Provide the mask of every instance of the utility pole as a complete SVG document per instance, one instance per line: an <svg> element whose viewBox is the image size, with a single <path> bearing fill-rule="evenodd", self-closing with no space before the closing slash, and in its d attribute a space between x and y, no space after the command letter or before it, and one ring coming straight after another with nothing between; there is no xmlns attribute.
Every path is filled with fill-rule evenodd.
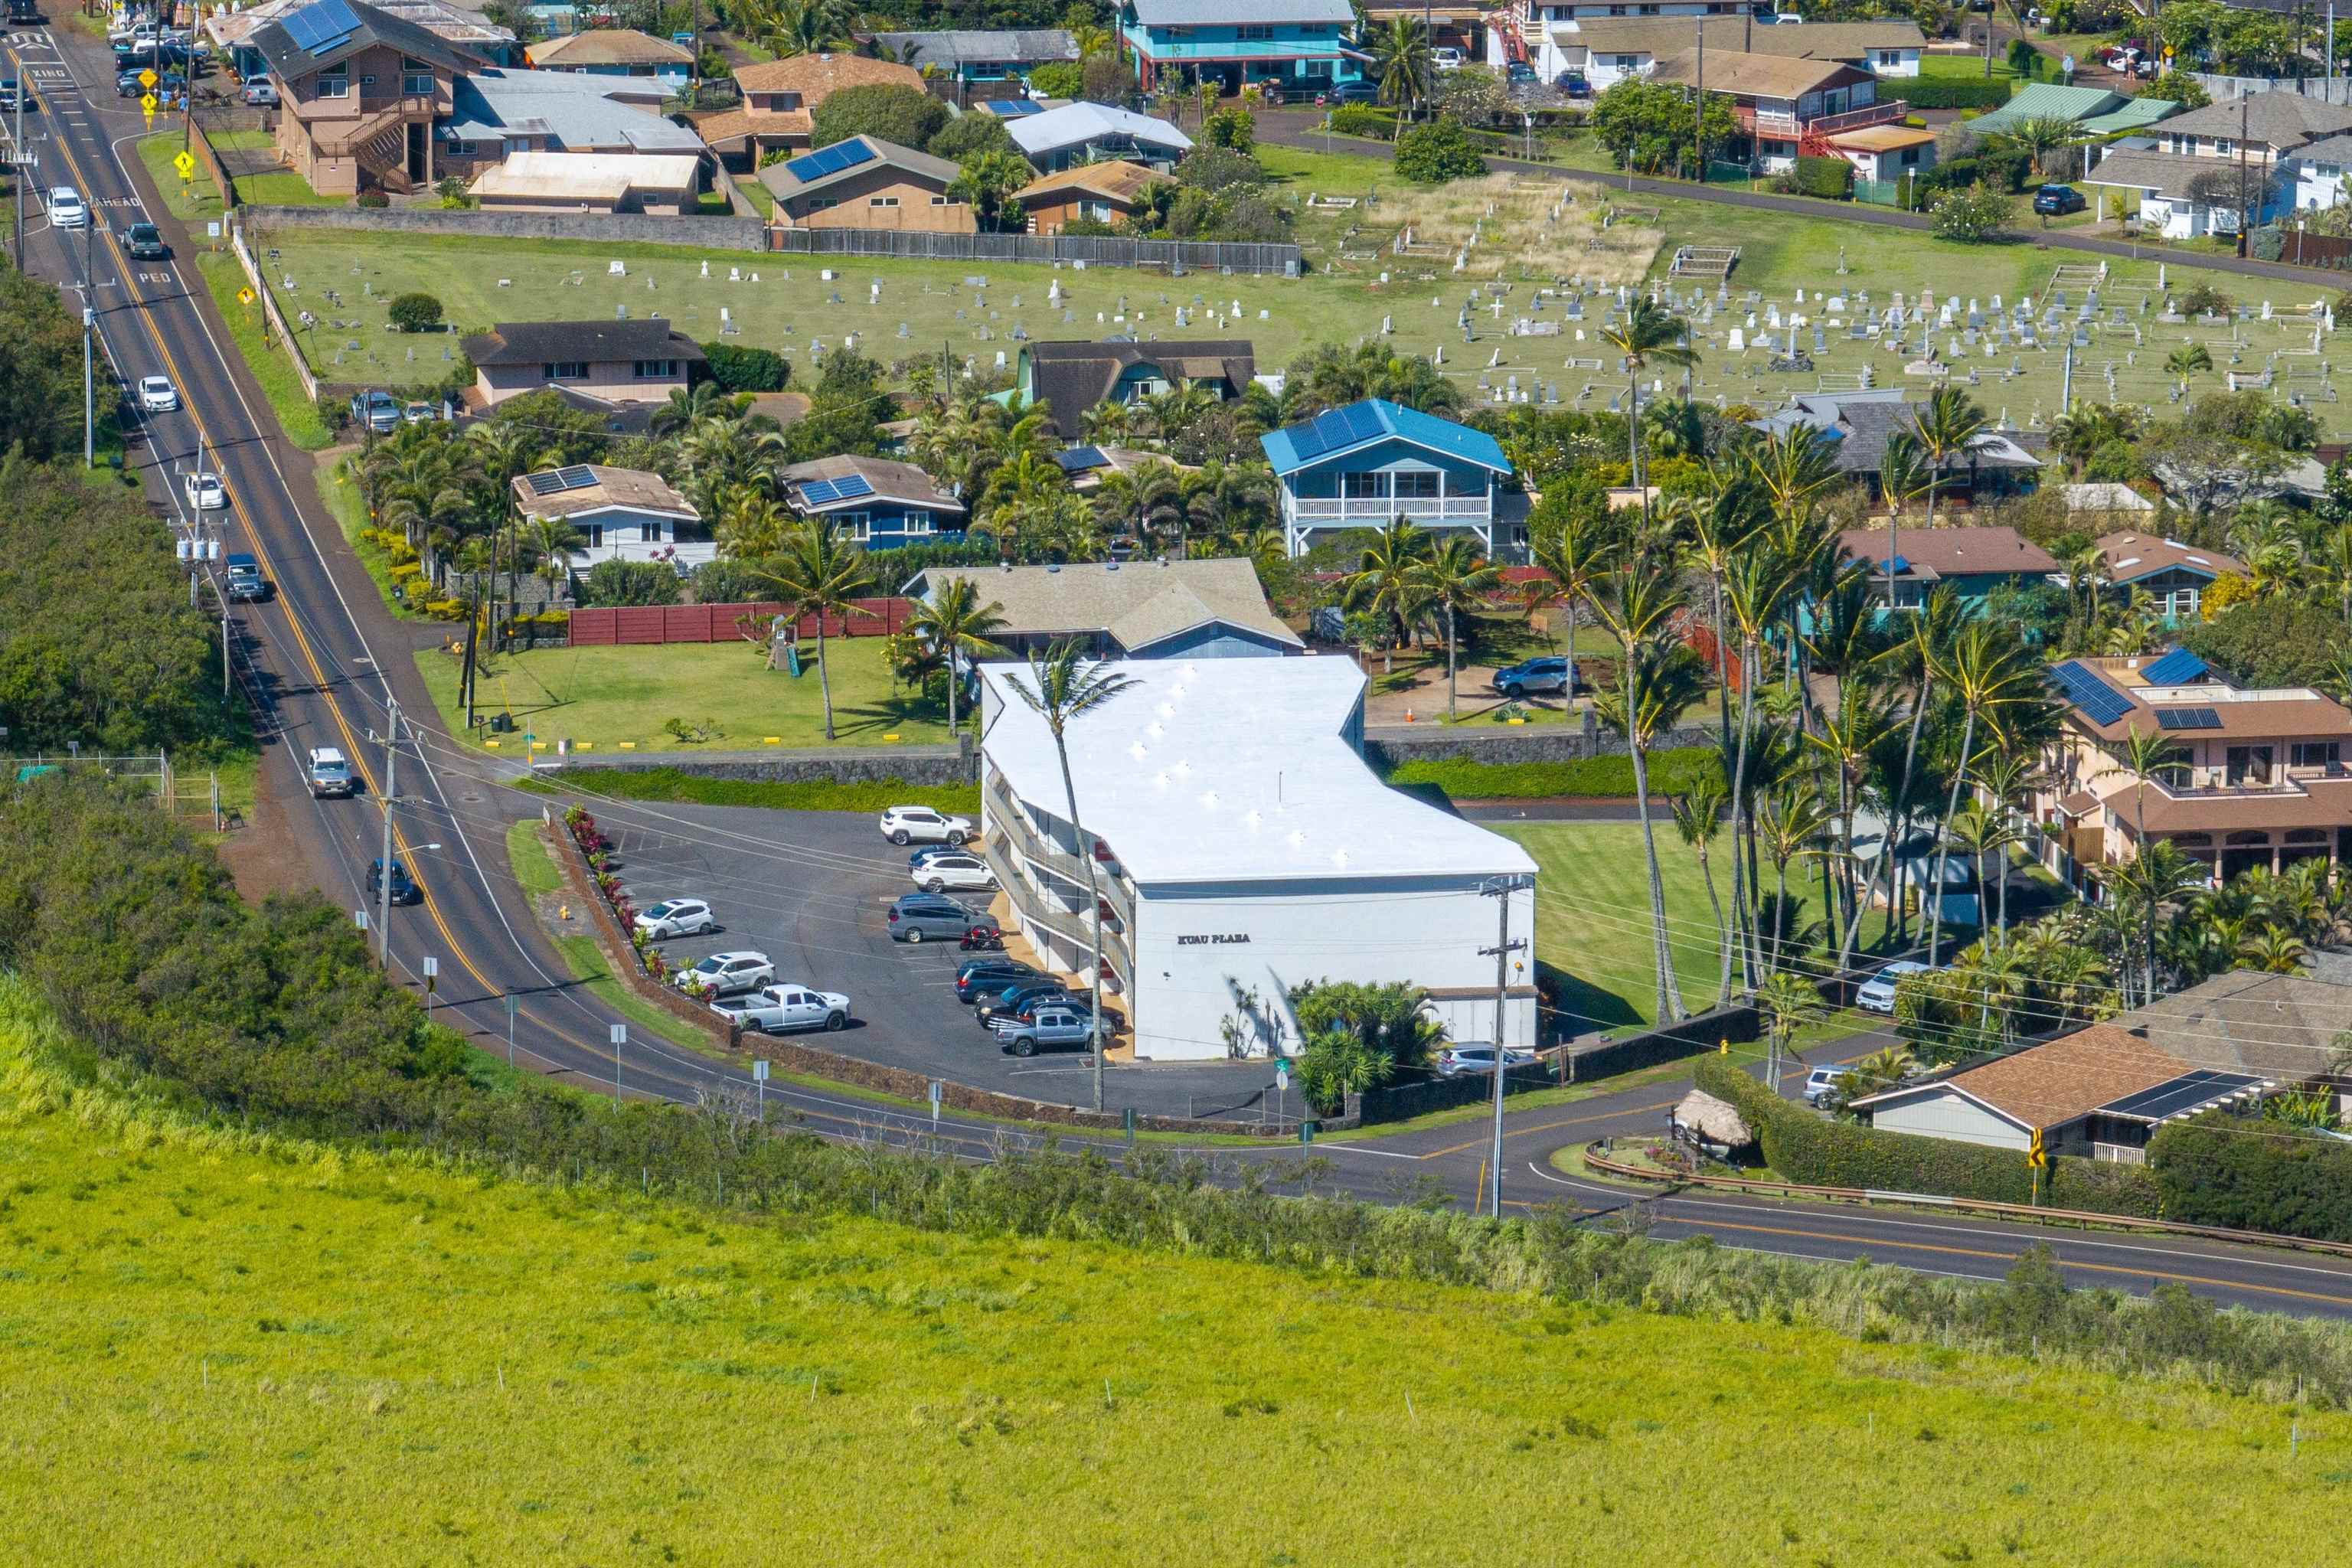
<svg viewBox="0 0 2352 1568"><path fill-rule="evenodd" d="M23 116L26 98L30 90L30 74L21 75L14 109L14 128L11 143L11 188L16 267L20 273L25 270L24 216L26 171L28 164L25 153Z"/></svg>
<svg viewBox="0 0 2352 1568"><path fill-rule="evenodd" d="M1703 186L1706 179L1706 167L1704 135L1704 80L1706 15L1696 17L1696 37L1694 110L1694 133L1696 177Z"/></svg>
<svg viewBox="0 0 2352 1568"><path fill-rule="evenodd" d="M94 468L94 387L91 341L95 329L95 313L86 301L83 318L82 350L85 388L85 426L84 456L86 468Z"/></svg>
<svg viewBox="0 0 2352 1568"><path fill-rule="evenodd" d="M1509 900L1512 894L1527 884L1518 875L1490 878L1481 889L1481 895L1496 899L1498 905L1498 938L1496 947L1480 950L1482 955L1491 952L1497 960L1495 1002L1494 1054L1495 1058L1488 1215L1498 1218L1502 1180L1503 1133L1507 1054L1505 1021L1511 953L1527 948L1526 940L1513 941L1509 935Z"/></svg>
<svg viewBox="0 0 2352 1568"><path fill-rule="evenodd" d="M381 857L379 869L378 952L380 963L388 970L389 917L393 858L393 809L396 795L395 779L400 708L396 699L388 699L388 726L385 742L385 759Z"/></svg>
<svg viewBox="0 0 2352 1568"><path fill-rule="evenodd" d="M2236 253L2241 258L2248 255L2249 214L2247 208L2247 180L2246 141L2250 127L2251 95L2241 97L2242 129L2238 145L2239 179L2238 184L2237 243Z"/></svg>
<svg viewBox="0 0 2352 1568"><path fill-rule="evenodd" d="M225 707L229 704L231 694L231 626L227 597L225 591L219 594L221 604L221 623L223 662L223 678L222 700Z"/></svg>

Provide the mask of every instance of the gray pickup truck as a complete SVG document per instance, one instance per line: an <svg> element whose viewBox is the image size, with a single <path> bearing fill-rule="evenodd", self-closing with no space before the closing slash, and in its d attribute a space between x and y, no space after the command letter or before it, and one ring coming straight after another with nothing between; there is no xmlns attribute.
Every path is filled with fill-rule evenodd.
<svg viewBox="0 0 2352 1568"><path fill-rule="evenodd" d="M1007 1016L993 1026L1000 1050L1008 1050L1021 1058L1034 1056L1041 1047L1088 1049L1092 1042L1092 1023L1087 1009L1065 1005L1045 1004L1034 1008L1027 1021Z"/></svg>

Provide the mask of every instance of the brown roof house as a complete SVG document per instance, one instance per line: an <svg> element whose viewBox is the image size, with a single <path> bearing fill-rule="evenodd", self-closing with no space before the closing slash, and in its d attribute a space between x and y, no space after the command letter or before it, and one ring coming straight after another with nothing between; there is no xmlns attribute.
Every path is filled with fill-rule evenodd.
<svg viewBox="0 0 2352 1568"><path fill-rule="evenodd" d="M1073 221L1090 221L1117 225L1150 208L1147 194L1152 186L1167 183L1167 176L1140 164L1117 160L1082 165L1044 175L1016 194L1027 212L1030 231L1045 237L1059 234Z"/></svg>
<svg viewBox="0 0 2352 1568"><path fill-rule="evenodd" d="M440 176L435 166L435 123L452 115L456 81L493 63L488 54L358 0L316 0L255 28L244 45L260 55L280 100L273 147L278 159L320 195L350 195L369 188L403 193L429 186Z"/></svg>
<svg viewBox="0 0 2352 1568"><path fill-rule="evenodd" d="M2137 532L2120 531L2105 534L2095 542L2104 560L2101 585L2120 598L2134 593L2144 594L2170 626L2201 620L2201 594L2222 574L2244 574L2244 564L2224 552L2190 546L2165 537ZM2154 505L2126 486L2069 486L2070 522L2079 515L2073 492L2095 489L2117 492L2150 513ZM2100 515L2112 517L2127 513L2125 502L2116 498Z"/></svg>
<svg viewBox="0 0 2352 1568"><path fill-rule="evenodd" d="M862 134L761 169L758 177L775 200L773 223L781 227L845 227L971 235L978 226L971 205L950 191L961 174L957 163L871 136Z"/></svg>
<svg viewBox="0 0 2352 1568"><path fill-rule="evenodd" d="M2026 1152L2039 1131L2047 1152L2127 1163L2141 1163L2148 1138L2161 1124L2257 1096L2272 1083L2256 1075L2192 1067L2137 1034L2114 1025L2095 1026L1941 1079L1903 1086L1852 1102L1879 1130Z"/></svg>
<svg viewBox="0 0 2352 1568"><path fill-rule="evenodd" d="M856 86L895 85L924 91L923 77L909 66L848 54L805 54L740 68L732 74L743 96L740 107L698 118L694 123L707 144L732 167L753 168L770 153L811 145L814 113L834 91Z"/></svg>
<svg viewBox="0 0 2352 1568"><path fill-rule="evenodd" d="M1964 600L1980 600L1999 586L2032 584L2060 570L2056 560L2008 526L1907 527L1891 531L1886 528L1847 530L1840 534L1843 550L1868 569L1873 584L1882 586L1892 577L1895 607L1916 607L1937 588L1949 589Z"/></svg>
<svg viewBox="0 0 2352 1568"><path fill-rule="evenodd" d="M656 473L592 464L569 466L516 476L510 487L520 514L526 519L558 519L571 525L582 539L569 557L572 571L583 572L605 560L648 562L674 566L681 574L715 558L716 550L694 505Z"/></svg>
<svg viewBox="0 0 2352 1568"><path fill-rule="evenodd" d="M1697 86L1703 79L1704 90L1730 98L1735 122L1751 156L1770 172L1787 172L1800 154L1835 155L1829 138L1838 132L1901 121L1908 106L1899 100L1880 100L1876 79L1870 71L1840 61L1715 50L1688 49L1658 61L1651 79L1664 85Z"/></svg>
<svg viewBox="0 0 2352 1568"><path fill-rule="evenodd" d="M466 338L463 349L477 370L476 394L486 406L541 387L554 387L581 407L664 403L671 392L688 385L691 367L706 359L701 347L660 319L639 321L546 321L498 324L489 332Z"/></svg>
<svg viewBox="0 0 2352 1568"><path fill-rule="evenodd" d="M1238 397L1255 377L1254 346L1248 340L1139 342L1051 341L1029 342L1021 347L1014 382L1024 402L1046 402L1050 421L1066 439L1081 435L1085 412L1104 402L1131 403L1181 385L1201 386L1224 400Z"/></svg>

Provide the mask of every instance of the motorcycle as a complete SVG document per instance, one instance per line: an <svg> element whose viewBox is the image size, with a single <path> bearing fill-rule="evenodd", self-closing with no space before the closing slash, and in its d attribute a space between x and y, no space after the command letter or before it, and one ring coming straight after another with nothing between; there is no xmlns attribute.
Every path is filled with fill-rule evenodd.
<svg viewBox="0 0 2352 1568"><path fill-rule="evenodd" d="M960 942L960 949L969 952L977 951L984 952L1002 951L1004 946L1000 930L988 927L976 927L967 931Z"/></svg>

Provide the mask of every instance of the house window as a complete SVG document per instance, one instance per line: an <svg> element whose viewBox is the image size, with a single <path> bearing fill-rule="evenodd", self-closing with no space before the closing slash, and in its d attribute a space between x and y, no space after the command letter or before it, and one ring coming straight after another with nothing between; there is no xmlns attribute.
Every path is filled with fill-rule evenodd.
<svg viewBox="0 0 2352 1568"><path fill-rule="evenodd" d="M2214 153L2218 155L2230 155L2233 150L2233 142L2228 138L2216 138L2213 142Z"/></svg>
<svg viewBox="0 0 2352 1568"><path fill-rule="evenodd" d="M568 379L585 379L589 372L586 362L549 362L542 365L543 379L551 382Z"/></svg>
<svg viewBox="0 0 2352 1568"><path fill-rule="evenodd" d="M317 92L320 99L342 99L349 96L350 81L347 72L340 70L331 74L322 73L317 79Z"/></svg>
<svg viewBox="0 0 2352 1568"><path fill-rule="evenodd" d="M362 74L360 78L360 86L363 94L373 88L375 84L375 77L372 74Z"/></svg>
<svg viewBox="0 0 2352 1568"><path fill-rule="evenodd" d="M929 205L936 206L941 206L950 205L950 198L945 195L934 195L929 198Z"/></svg>
<svg viewBox="0 0 2352 1568"><path fill-rule="evenodd" d="M446 153L450 156L461 157L471 156L476 149L470 141L453 141L446 144Z"/></svg>
<svg viewBox="0 0 2352 1568"><path fill-rule="evenodd" d="M403 79L403 93L412 96L432 96L435 91L435 79L430 71L404 70Z"/></svg>
<svg viewBox="0 0 2352 1568"><path fill-rule="evenodd" d="M2291 763L2295 767L2319 767L2335 765L2340 762L2340 742L2294 742L2291 747Z"/></svg>
<svg viewBox="0 0 2352 1568"><path fill-rule="evenodd" d="M600 522L588 522L584 528L587 548L591 550L601 549L604 543L604 524Z"/></svg>
<svg viewBox="0 0 2352 1568"><path fill-rule="evenodd" d="M644 543L660 543L663 539L663 523L657 520L640 520L638 542Z"/></svg>
<svg viewBox="0 0 2352 1568"><path fill-rule="evenodd" d="M2233 787L2262 787L2270 784L2273 751L2270 745L2255 746L2231 746L2227 749L2226 775L2228 784Z"/></svg>
<svg viewBox="0 0 2352 1568"><path fill-rule="evenodd" d="M1376 472L1349 472L1341 475L1342 496L1348 499L1381 499L1388 495L1387 474Z"/></svg>
<svg viewBox="0 0 2352 1568"><path fill-rule="evenodd" d="M933 521L930 512L920 510L906 512L902 520L903 531L909 535L928 535L934 531Z"/></svg>
<svg viewBox="0 0 2352 1568"><path fill-rule="evenodd" d="M1440 476L1435 470L1407 470L1392 474L1392 494L1399 499L1435 499L1440 493Z"/></svg>
<svg viewBox="0 0 2352 1568"><path fill-rule="evenodd" d="M835 514L835 521L850 529L852 539L858 542L866 542L871 537L871 515L863 511Z"/></svg>
<svg viewBox="0 0 2352 1568"><path fill-rule="evenodd" d="M1916 147L1904 149L1901 154L1900 163L1905 168L1916 168L1919 160L1919 153Z"/></svg>
<svg viewBox="0 0 2352 1568"><path fill-rule="evenodd" d="M812 197L808 204L808 211L813 212L829 209L837 205L835 198L824 197Z"/></svg>
<svg viewBox="0 0 2352 1568"><path fill-rule="evenodd" d="M900 205L898 196L869 196L869 208L896 208Z"/></svg>
<svg viewBox="0 0 2352 1568"><path fill-rule="evenodd" d="M1878 64L1883 68L1890 68L1901 65L1901 56L1898 51L1889 50L1881 50L1878 57Z"/></svg>
<svg viewBox="0 0 2352 1568"><path fill-rule="evenodd" d="M1236 37L1244 41L1270 40L1276 36L1272 26L1267 24L1244 24L1236 27Z"/></svg>
<svg viewBox="0 0 2352 1568"><path fill-rule="evenodd" d="M665 380L677 379L679 374L679 361L673 359L633 361L633 378L639 380Z"/></svg>

